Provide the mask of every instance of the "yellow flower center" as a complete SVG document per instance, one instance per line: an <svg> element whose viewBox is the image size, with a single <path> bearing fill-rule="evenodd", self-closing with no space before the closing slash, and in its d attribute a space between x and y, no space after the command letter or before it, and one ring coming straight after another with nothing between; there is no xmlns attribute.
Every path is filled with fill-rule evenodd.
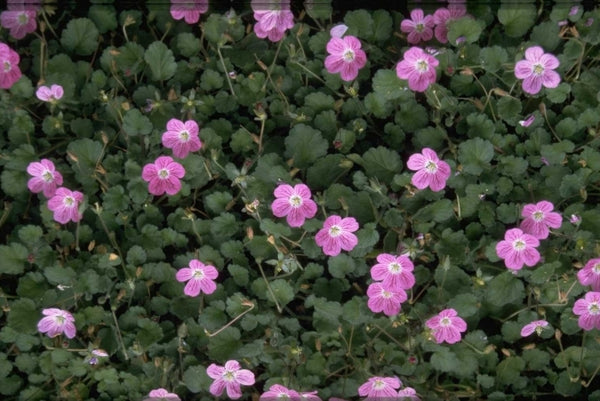
<svg viewBox="0 0 600 401"><path fill-rule="evenodd" d="M4 61L4 63L3 68L4 72L8 72L11 71L11 65L9 61Z"/></svg>
<svg viewBox="0 0 600 401"><path fill-rule="evenodd" d="M190 137L190 135L188 131L184 130L179 133L179 139L183 142L185 142L189 141Z"/></svg>
<svg viewBox="0 0 600 401"><path fill-rule="evenodd" d="M17 18L18 22L21 25L26 25L29 19L26 13L22 12L24 13L20 13Z"/></svg>
<svg viewBox="0 0 600 401"><path fill-rule="evenodd" d="M53 177L54 178L52 174L49 170L46 170L42 175L42 179L46 182L48 183L53 181Z"/></svg>
<svg viewBox="0 0 600 401"><path fill-rule="evenodd" d="M373 384L372 388L376 390L380 390L386 387L386 385L384 381L379 379L377 379Z"/></svg>
<svg viewBox="0 0 600 401"><path fill-rule="evenodd" d="M525 249L526 245L524 241L520 239L518 239L514 241L512 245L514 250L520 251L524 249Z"/></svg>
<svg viewBox="0 0 600 401"><path fill-rule="evenodd" d="M72 207L74 205L75 201L75 199L74 198L70 196L66 196L63 201L63 204L68 207Z"/></svg>
<svg viewBox="0 0 600 401"><path fill-rule="evenodd" d="M426 161L425 170L429 173L433 174L437 172L438 168L437 163L431 160Z"/></svg>
<svg viewBox="0 0 600 401"><path fill-rule="evenodd" d="M589 304L588 308L588 312L592 315L596 315L600 314L600 307L597 302L593 302Z"/></svg>
<svg viewBox="0 0 600 401"><path fill-rule="evenodd" d="M231 371L226 371L222 376L225 381L234 381L235 377L234 373Z"/></svg>
<svg viewBox="0 0 600 401"><path fill-rule="evenodd" d="M339 236L342 232L342 228L336 225L333 225L329 230L329 234L331 237L335 237Z"/></svg>
<svg viewBox="0 0 600 401"><path fill-rule="evenodd" d="M353 50L349 49L347 49L344 53L343 57L346 62L350 62L354 60L355 56L355 54Z"/></svg>
<svg viewBox="0 0 600 401"><path fill-rule="evenodd" d="M423 59L419 60L418 60L415 66L416 70L423 73L423 72L427 72L429 68L428 62L425 60L421 60Z"/></svg>
<svg viewBox="0 0 600 401"><path fill-rule="evenodd" d="M203 271L199 269L195 269L193 273L193 278L196 279L201 279L205 276Z"/></svg>
<svg viewBox="0 0 600 401"><path fill-rule="evenodd" d="M600 263L596 263L592 268L593 272L596 274L600 274Z"/></svg>
<svg viewBox="0 0 600 401"><path fill-rule="evenodd" d="M543 212L538 210L539 211L534 212L532 215L533 220L537 222L541 222L544 218L544 214Z"/></svg>
<svg viewBox="0 0 600 401"><path fill-rule="evenodd" d="M295 194L296 195L292 195L289 199L289 202L292 207L298 207L302 205L302 199L299 195Z"/></svg>
<svg viewBox="0 0 600 401"><path fill-rule="evenodd" d="M169 176L170 175L168 170L164 168L158 171L158 177L161 179L167 179Z"/></svg>
<svg viewBox="0 0 600 401"><path fill-rule="evenodd" d="M423 32L425 27L424 24L420 23L415 26L415 30L418 32Z"/></svg>
<svg viewBox="0 0 600 401"><path fill-rule="evenodd" d="M393 273L398 273L402 272L402 267L399 263L395 262L393 262L388 265L388 267L389 271Z"/></svg>
<svg viewBox="0 0 600 401"><path fill-rule="evenodd" d="M446 317L445 317L440 320L440 325L444 327L447 327L451 325L451 321L450 318Z"/></svg>
<svg viewBox="0 0 600 401"><path fill-rule="evenodd" d="M544 68L541 64L537 63L539 64L534 64L533 69L533 73L538 76L543 74L544 70Z"/></svg>

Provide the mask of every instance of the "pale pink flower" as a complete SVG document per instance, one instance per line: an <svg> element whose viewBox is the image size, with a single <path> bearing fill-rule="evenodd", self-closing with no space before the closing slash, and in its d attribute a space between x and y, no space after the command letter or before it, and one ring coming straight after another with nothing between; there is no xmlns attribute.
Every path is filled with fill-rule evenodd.
<svg viewBox="0 0 600 401"><path fill-rule="evenodd" d="M524 326L521 331L521 335L522 337L526 337L536 332L540 335L543 328L548 326L548 322L544 320L537 320L529 323Z"/></svg>
<svg viewBox="0 0 600 401"><path fill-rule="evenodd" d="M311 198L312 195L309 187L304 184L297 184L293 187L287 184L281 184L276 187L274 191L275 199L271 206L273 214L277 217L282 217L287 216L286 220L291 227L299 227L303 225L305 220L314 217L317 211L317 205Z"/></svg>
<svg viewBox="0 0 600 401"><path fill-rule="evenodd" d="M201 148L202 144L199 138L199 128L197 123L191 119L184 122L177 119L173 118L168 121L166 126L167 130L162 136L162 144L167 148L172 149L175 156L179 158L185 158L188 154L188 153L197 151Z"/></svg>
<svg viewBox="0 0 600 401"><path fill-rule="evenodd" d="M216 289L216 284L214 280L218 277L218 271L214 266L205 264L196 259L192 259L189 263L189 267L181 268L176 274L177 281L182 282L188 281L183 292L190 297L198 296L202 292L206 294L212 294Z"/></svg>
<svg viewBox="0 0 600 401"><path fill-rule="evenodd" d="M20 58L18 54L6 44L0 42L0 89L10 89L14 83L20 79L22 74L19 68L19 64Z"/></svg>
<svg viewBox="0 0 600 401"><path fill-rule="evenodd" d="M47 86L41 86L37 89L36 93L36 97L40 100L47 102L53 103L59 100L63 97L64 91L61 85L54 84L49 87Z"/></svg>
<svg viewBox="0 0 600 401"><path fill-rule="evenodd" d="M538 263L541 257L536 248L539 244L539 240L533 236L525 233L521 229L515 228L506 231L504 240L499 242L496 246L496 252L499 258L504 259L506 267L512 270L520 270L524 264L531 267Z"/></svg>
<svg viewBox="0 0 600 401"><path fill-rule="evenodd" d="M439 66L439 61L433 56L429 54L419 47L412 47L404 53L403 59L397 64L396 68L397 76L401 79L407 80L410 89L419 92L424 92L430 85L436 81L436 71L435 67Z"/></svg>
<svg viewBox="0 0 600 401"><path fill-rule="evenodd" d="M78 191L72 191L63 187L59 187L55 192L53 196L48 200L48 209L54 212L54 220L62 224L65 224L70 221L77 222L84 216L82 214L79 210L79 204L82 202L84 197L82 193Z"/></svg>
<svg viewBox="0 0 600 401"><path fill-rule="evenodd" d="M529 204L525 205L522 211L522 215L525 219L521 222L520 227L523 232L531 235L539 239L546 239L549 234L549 228L559 229L562 223L562 218L560 214L552 211L554 209L554 205L550 202L546 201L541 201L536 204Z"/></svg>
<svg viewBox="0 0 600 401"><path fill-rule="evenodd" d="M422 9L417 8L412 10L410 13L410 19L405 19L401 21L401 31L407 33L408 33L407 40L409 44L417 44L422 41L427 41L432 39L434 34L433 29L435 25L432 15L425 15Z"/></svg>
<svg viewBox="0 0 600 401"><path fill-rule="evenodd" d="M570 223L574 224L575 225L579 225L581 221L581 217L577 215L573 214L572 213L569 219Z"/></svg>
<svg viewBox="0 0 600 401"><path fill-rule="evenodd" d="M442 190L446 186L446 182L451 174L450 166L445 162L439 159L435 151L429 148L423 148L422 153L416 153L410 156L406 166L411 170L416 171L411 180L412 184L419 189L424 189L428 187L435 192Z"/></svg>
<svg viewBox="0 0 600 401"><path fill-rule="evenodd" d="M187 24L195 24L199 21L201 14L206 13L208 10L209 4L208 0L171 0L171 4L170 11L171 15L175 20L179 20L184 19Z"/></svg>
<svg viewBox="0 0 600 401"><path fill-rule="evenodd" d="M411 387L405 387L405 388L398 391L398 396L400 398L394 401L420 401L420 398L418 397L415 389Z"/></svg>
<svg viewBox="0 0 600 401"><path fill-rule="evenodd" d="M533 115L528 116L525 120L520 120L519 123L522 127L529 127L535 120L535 115L531 114Z"/></svg>
<svg viewBox="0 0 600 401"><path fill-rule="evenodd" d="M299 393L300 398L300 401L305 401L303 400L310 401L322 401L322 400L318 395L318 391L313 391L309 392L303 392Z"/></svg>
<svg viewBox="0 0 600 401"><path fill-rule="evenodd" d="M169 156L160 156L155 161L155 163L150 163L145 165L142 172L142 178L149 183L149 192L154 195L161 195L165 193L169 195L175 195L181 188L181 184L180 180L185 175L185 171L182 165L176 162Z"/></svg>
<svg viewBox="0 0 600 401"><path fill-rule="evenodd" d="M559 84L561 79L559 74L553 70L559 66L559 60L553 55L549 53L544 53L543 47L537 46L526 48L525 55L525 60L518 61L515 66L515 76L519 79L523 79L522 87L525 92L529 94L537 94L543 86L547 88L556 88Z"/></svg>
<svg viewBox="0 0 600 401"><path fill-rule="evenodd" d="M42 192L47 198L51 198L55 193L58 186L62 185L63 181L63 177L55 168L54 164L49 159L43 159L38 162L31 162L25 171L33 177L28 180L28 187L31 192L36 193Z"/></svg>
<svg viewBox="0 0 600 401"><path fill-rule="evenodd" d="M158 388L158 389L151 390L147 397L142 401L180 401L180 399L177 394L168 392L166 389L162 388Z"/></svg>
<svg viewBox="0 0 600 401"><path fill-rule="evenodd" d="M578 321L579 327L585 330L600 329L600 292L589 292L585 294L584 298L576 301L573 308L573 313L579 316Z"/></svg>
<svg viewBox="0 0 600 401"><path fill-rule="evenodd" d="M258 38L267 38L273 42L279 42L283 37L286 30L291 29L294 25L294 17L290 7L290 0L251 0L251 6L256 22L254 26L254 31Z"/></svg>
<svg viewBox="0 0 600 401"><path fill-rule="evenodd" d="M324 65L329 73L340 73L341 78L345 81L351 81L357 77L359 69L365 66L367 60L365 52L361 48L361 44L360 40L353 36L349 35L342 38L332 37L327 44L326 48L329 55L325 58Z"/></svg>
<svg viewBox="0 0 600 401"><path fill-rule="evenodd" d="M71 339L75 337L76 333L75 320L71 313L67 311L55 308L42 309L42 314L45 316L37 323L38 332L45 333L52 338L64 333L66 337Z"/></svg>
<svg viewBox="0 0 600 401"><path fill-rule="evenodd" d="M460 18L466 15L466 8L464 4L456 3L454 4L449 4L447 8L441 8L436 10L433 15L434 24L436 25L434 32L436 39L441 43L448 43L447 33L448 35L448 24L449 22Z"/></svg>
<svg viewBox="0 0 600 401"><path fill-rule="evenodd" d="M363 397L368 397L363 401L380 401L383 399L394 399L397 395L397 390L402 386L402 382L396 377L372 377L358 388L358 394Z"/></svg>
<svg viewBox="0 0 600 401"><path fill-rule="evenodd" d="M236 360L230 360L225 363L225 366L220 366L213 363L206 370L208 376L215 380L210 387L210 393L218 397L226 390L228 397L232 399L238 399L242 396L241 385L249 386L255 384L255 375L249 370L245 369L241 369L241 365Z"/></svg>
<svg viewBox="0 0 600 401"><path fill-rule="evenodd" d="M9 30L10 35L17 39L23 39L27 34L35 31L37 27L36 16L36 11L34 10L23 8L19 10L15 10L3 11L0 15L0 24L5 28Z"/></svg>
<svg viewBox="0 0 600 401"><path fill-rule="evenodd" d="M600 258L596 258L588 261L584 267L578 271L577 276L579 281L581 285L585 286L590 285L593 291L600 291Z"/></svg>
<svg viewBox="0 0 600 401"><path fill-rule="evenodd" d="M385 253L377 255L377 259L378 263L373 266L370 271L371 277L375 280L380 280L385 288L393 290L401 289L406 290L412 288L415 283L415 278L412 272L414 270L414 266L411 260L406 255L396 256Z"/></svg>
<svg viewBox="0 0 600 401"><path fill-rule="evenodd" d="M338 24L330 29L330 33L331 37L342 38L345 33L348 29L348 28L349 27L344 24Z"/></svg>
<svg viewBox="0 0 600 401"><path fill-rule="evenodd" d="M398 288L389 288L379 282L376 282L369 285L367 289L368 302L367 304L370 310L375 313L383 312L386 316L393 316L398 314L401 309L401 304L407 300L407 295L404 289Z"/></svg>
<svg viewBox="0 0 600 401"><path fill-rule="evenodd" d="M321 230L316 234L315 239L318 246L322 247L324 254L331 256L335 256L339 254L341 250L350 251L358 244L358 238L352 233L358 230L359 226L356 220L352 217L342 218L336 215L332 215L326 219Z"/></svg>
<svg viewBox="0 0 600 401"><path fill-rule="evenodd" d="M289 389L284 386L277 384L270 386L269 390L265 392L260 396L259 401L288 401L298 401L300 396L298 392L294 390Z"/></svg>
<svg viewBox="0 0 600 401"><path fill-rule="evenodd" d="M466 331L467 327L466 322L458 316L456 310L450 308L442 311L437 315L431 318L426 321L426 326L431 329L437 343L439 344L445 341L451 344L453 344L460 341L462 332Z"/></svg>

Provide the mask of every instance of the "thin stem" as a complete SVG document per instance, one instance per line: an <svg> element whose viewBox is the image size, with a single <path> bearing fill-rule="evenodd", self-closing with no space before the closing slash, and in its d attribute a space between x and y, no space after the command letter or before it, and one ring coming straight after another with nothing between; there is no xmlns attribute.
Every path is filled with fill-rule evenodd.
<svg viewBox="0 0 600 401"><path fill-rule="evenodd" d="M272 297L278 311L280 314L282 311L282 309L278 302L278 301L271 287L262 267L261 263L257 260L257 264L259 268L261 274L269 292Z"/></svg>
<svg viewBox="0 0 600 401"><path fill-rule="evenodd" d="M250 312L250 311L254 309L255 305L254 303L248 300L244 300L243 302L242 300L242 306L244 306L248 307L248 309L244 311L239 315L234 318L229 322L225 325L213 333L211 333L206 330L205 331L208 337L212 337L218 334L227 328L240 319L246 314Z"/></svg>
<svg viewBox="0 0 600 401"><path fill-rule="evenodd" d="M223 70L232 96L237 97L236 93L235 92L225 64L221 51L221 46L217 46L217 51Z"/></svg>
<svg viewBox="0 0 600 401"><path fill-rule="evenodd" d="M114 308L111 306L111 312L115 326L117 333L117 338L120 346L121 346L123 354L124 354L125 360L129 360L129 358L123 340L120 330L119 326L118 321L115 314Z"/></svg>

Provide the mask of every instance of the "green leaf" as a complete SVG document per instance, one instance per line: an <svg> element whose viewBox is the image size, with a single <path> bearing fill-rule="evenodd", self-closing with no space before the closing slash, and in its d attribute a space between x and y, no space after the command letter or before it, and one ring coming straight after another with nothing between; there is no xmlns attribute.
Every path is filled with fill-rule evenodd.
<svg viewBox="0 0 600 401"><path fill-rule="evenodd" d="M492 305L497 306L501 306L522 300L525 295L524 287L523 283L510 272L506 272L502 273L490 281L488 289L486 293L486 300Z"/></svg>
<svg viewBox="0 0 600 401"><path fill-rule="evenodd" d="M479 38L484 27L484 23L481 21L468 16L469 17L464 17L454 20L451 19L448 23L448 32L447 36L449 44L459 44L458 38L464 38L466 43L475 43Z"/></svg>
<svg viewBox="0 0 600 401"><path fill-rule="evenodd" d="M356 266L353 258L345 254L341 254L334 257L329 258L328 263L328 269L331 275L336 278L344 278L350 273L354 272Z"/></svg>
<svg viewBox="0 0 600 401"><path fill-rule="evenodd" d="M118 25L116 11L113 6L103 5L92 5L89 9L88 15L100 32L103 34L111 30L116 29Z"/></svg>
<svg viewBox="0 0 600 401"><path fill-rule="evenodd" d="M366 39L372 37L373 33L373 20L369 12L363 9L346 12L344 18L344 22L349 28L348 33L357 36L357 37Z"/></svg>
<svg viewBox="0 0 600 401"><path fill-rule="evenodd" d="M312 92L307 95L304 99L304 105L310 108L314 111L315 115L323 111L332 109L335 102L335 100L331 95L325 94L321 92Z"/></svg>
<svg viewBox="0 0 600 401"><path fill-rule="evenodd" d="M567 82L562 82L555 88L549 88L545 89L548 100L555 104L561 104L565 102L568 96L571 92L571 87Z"/></svg>
<svg viewBox="0 0 600 401"><path fill-rule="evenodd" d="M221 332L219 334L209 338L208 347L208 356L211 360L220 361L225 361L235 356L242 345L240 340L241 336L239 329L230 326Z"/></svg>
<svg viewBox="0 0 600 401"><path fill-rule="evenodd" d="M536 24L532 31L531 36L531 41L542 47L545 51L550 52L554 51L561 42L560 31L560 27L557 22L553 21L546 21Z"/></svg>
<svg viewBox="0 0 600 401"><path fill-rule="evenodd" d="M298 124L291 129L289 134L285 139L285 156L293 159L294 166L300 168L305 168L309 167L320 158L326 155L328 146L327 142L322 136L321 132L305 124Z"/></svg>
<svg viewBox="0 0 600 401"><path fill-rule="evenodd" d="M319 190L327 188L352 167L353 163L340 154L328 154L328 155L316 161L307 171L307 184L314 190Z"/></svg>
<svg viewBox="0 0 600 401"><path fill-rule="evenodd" d="M278 302L280 307L284 307L287 304L294 299L294 291L292 287L286 280L282 279L277 279L270 282L271 290L275 296ZM268 298L271 299L271 297Z"/></svg>
<svg viewBox="0 0 600 401"><path fill-rule="evenodd" d="M122 127L124 132L128 135L134 137L140 135L147 135L152 132L153 126L150 120L145 116L137 109L132 109L127 111L123 119L123 123Z"/></svg>
<svg viewBox="0 0 600 401"><path fill-rule="evenodd" d="M242 286L246 286L249 281L249 275L248 268L234 264L232 264L227 267L229 273L237 285Z"/></svg>
<svg viewBox="0 0 600 401"><path fill-rule="evenodd" d="M448 303L449 306L457 311L458 315L464 318L470 317L476 314L481 306L481 302L479 300L475 295L471 294L459 294L450 300Z"/></svg>
<svg viewBox="0 0 600 401"><path fill-rule="evenodd" d="M19 333L30 334L36 332L37 323L42 317L41 311L37 310L35 303L30 299L26 298L22 298L15 301L10 304L10 312L8 313L7 324Z"/></svg>
<svg viewBox="0 0 600 401"><path fill-rule="evenodd" d="M491 169L490 161L491 161L494 155L494 148L492 143L487 140L476 138L462 142L459 146L458 157L460 162L463 166L463 172L474 175L480 175L485 170Z"/></svg>
<svg viewBox="0 0 600 401"><path fill-rule="evenodd" d="M480 55L484 69L489 72L496 72L502 68L502 65L508 61L508 54L506 50L501 46L495 45L496 46L486 47L481 50Z"/></svg>
<svg viewBox="0 0 600 401"><path fill-rule="evenodd" d="M29 253L27 249L22 245L18 243L12 243L9 245L0 245L0 259L3 263L0 263L0 274L21 274L24 272Z"/></svg>
<svg viewBox="0 0 600 401"><path fill-rule="evenodd" d="M579 380L573 381L570 376L568 371L562 371L559 375L558 379L554 385L557 393L562 395L566 397L569 397L580 393L581 388L581 384Z"/></svg>
<svg viewBox="0 0 600 401"><path fill-rule="evenodd" d="M143 71L144 65L144 48L136 42L129 42L119 48L118 53L115 57L116 64L125 75L136 75Z"/></svg>
<svg viewBox="0 0 600 401"><path fill-rule="evenodd" d="M197 36L193 34L188 32L184 32L177 35L177 47L178 49L184 57L191 57L197 55L201 51L202 45L201 40Z"/></svg>
<svg viewBox="0 0 600 401"><path fill-rule="evenodd" d="M89 177L94 174L97 165L101 160L103 153L103 147L101 143L87 138L81 139L70 142L67 149L76 159L70 158L71 162L75 164L74 170L78 173L77 177L82 184L86 183L82 181L89 181Z"/></svg>
<svg viewBox="0 0 600 401"><path fill-rule="evenodd" d="M518 8L514 4L506 3L501 5L498 11L498 19L503 26L504 24L505 31L508 36L516 38L524 36L527 31L534 25L537 19L537 14L535 5L531 4L519 4Z"/></svg>
<svg viewBox="0 0 600 401"><path fill-rule="evenodd" d="M157 81L161 81L169 79L175 74L177 67L172 51L163 43L159 41L154 41L147 49L144 55L144 59L150 68L152 75L152 80Z"/></svg>
<svg viewBox="0 0 600 401"><path fill-rule="evenodd" d="M200 87L204 90L208 92L213 90L217 90L223 87L224 79L222 75L218 72L211 69L206 69L202 74L200 78Z"/></svg>
<svg viewBox="0 0 600 401"><path fill-rule="evenodd" d="M525 361L520 357L516 356L512 356L500 362L496 368L497 376L496 376L498 384L503 385L511 385L520 377L521 373L525 367Z"/></svg>
<svg viewBox="0 0 600 401"><path fill-rule="evenodd" d="M386 100L394 100L403 97L410 96L410 92L406 90L406 82L399 78L394 70L380 69L374 75L372 84L374 93L382 97Z"/></svg>
<svg viewBox="0 0 600 401"><path fill-rule="evenodd" d="M455 353L446 348L442 348L431 355L431 365L437 370L444 372L448 372L456 374L458 376L467 377L477 370L478 365L477 360L472 353L465 350L463 350L459 353Z"/></svg>
<svg viewBox="0 0 600 401"><path fill-rule="evenodd" d="M68 51L73 52L78 55L85 56L91 55L96 49L98 45L99 32L94 23L89 18L76 18L70 20L65 28L62 32L61 39L61 43Z"/></svg>
<svg viewBox="0 0 600 401"><path fill-rule="evenodd" d="M183 375L183 382L190 392L195 393L204 392L212 384L213 380L207 375L206 371L206 367L199 365L197 366L192 366L186 369L185 373Z"/></svg>
<svg viewBox="0 0 600 401"><path fill-rule="evenodd" d="M391 16L389 12L383 9L379 9L374 11L372 17L373 21L373 25L372 36L375 39L373 40L382 42L388 40L392 34L393 28L393 21Z"/></svg>
<svg viewBox="0 0 600 401"><path fill-rule="evenodd" d="M390 182L396 173L399 173L402 168L402 162L398 153L385 147L379 146L379 147L370 149L365 152L362 157L366 174L367 176L377 178L383 182Z"/></svg>

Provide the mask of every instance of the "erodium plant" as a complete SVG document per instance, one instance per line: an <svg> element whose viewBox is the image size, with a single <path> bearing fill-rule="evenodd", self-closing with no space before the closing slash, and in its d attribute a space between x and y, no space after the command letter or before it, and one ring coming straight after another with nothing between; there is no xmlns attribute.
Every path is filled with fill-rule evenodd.
<svg viewBox="0 0 600 401"><path fill-rule="evenodd" d="M367 3L357 8L331 1L171 2L94 2L90 4L9 1L0 12L0 279L0 399L5 400L202 400L210 398L250 400L482 400L503 401L571 399L600 400L600 65L600 9L592 2L423 2L377 9Z"/></svg>

